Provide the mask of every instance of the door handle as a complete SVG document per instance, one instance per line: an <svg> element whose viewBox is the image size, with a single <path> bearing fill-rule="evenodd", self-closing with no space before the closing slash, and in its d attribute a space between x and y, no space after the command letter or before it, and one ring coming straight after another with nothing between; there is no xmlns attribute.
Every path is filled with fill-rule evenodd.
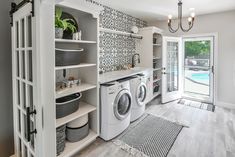
<svg viewBox="0 0 235 157"><path fill-rule="evenodd" d="M32 130L31 131L31 127L30 116L34 114L37 114L36 110L31 111L33 112L30 111L30 107L27 107L26 110L27 125L27 142L30 142L31 140L31 135L33 134L37 134L37 130L36 129Z"/></svg>
<svg viewBox="0 0 235 157"><path fill-rule="evenodd" d="M211 70L214 75L214 66L213 67L212 65Z"/></svg>

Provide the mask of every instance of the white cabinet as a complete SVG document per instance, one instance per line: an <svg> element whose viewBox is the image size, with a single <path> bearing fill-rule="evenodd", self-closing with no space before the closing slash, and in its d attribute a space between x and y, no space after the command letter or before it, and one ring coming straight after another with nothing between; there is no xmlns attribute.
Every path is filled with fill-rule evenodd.
<svg viewBox="0 0 235 157"><path fill-rule="evenodd" d="M83 148L96 139L99 134L99 92L98 75L99 59L98 55L99 49L99 14L102 8L83 0L78 0L50 1L45 0L43 1L34 1L34 8L30 2L17 10L13 15L12 40L13 81L13 95L15 150L17 156L42 157L56 157L56 129L61 126L86 114L89 114L89 135L80 141L74 143L66 142L66 146L64 151L58 156L63 157L71 156ZM63 10L71 14L78 20L80 28L82 32L82 40L75 40L55 39L54 16L55 10L55 6L59 6ZM56 99L79 92L82 93L79 110L63 118L56 119ZM84 49L81 56L81 64L69 66L56 66L55 62L56 54L55 48L67 50L80 48ZM78 86L58 90L55 83L71 76L81 79L82 83ZM30 15L33 8L34 10L34 16ZM63 71L66 71L66 75L63 79Z"/></svg>

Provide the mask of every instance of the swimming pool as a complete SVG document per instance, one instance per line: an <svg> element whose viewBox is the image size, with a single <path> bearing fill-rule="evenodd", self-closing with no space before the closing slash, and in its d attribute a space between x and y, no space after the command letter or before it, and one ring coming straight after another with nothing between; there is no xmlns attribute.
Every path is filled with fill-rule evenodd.
<svg viewBox="0 0 235 157"><path fill-rule="evenodd" d="M205 72L201 73L191 73L191 75L190 79L192 79L194 81L201 83L208 84L209 86L209 72Z"/></svg>

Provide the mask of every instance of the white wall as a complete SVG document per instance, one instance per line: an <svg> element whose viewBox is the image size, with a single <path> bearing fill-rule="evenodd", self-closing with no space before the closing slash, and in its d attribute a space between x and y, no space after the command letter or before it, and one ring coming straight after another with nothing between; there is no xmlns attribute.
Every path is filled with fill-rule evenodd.
<svg viewBox="0 0 235 157"><path fill-rule="evenodd" d="M13 140L13 116L12 95L12 89L11 68L11 35L10 28L11 30L9 13L10 7L10 1L8 0L1 0L0 3L0 22L1 20L0 29L0 73L1 71L0 78L0 125L1 123L0 130L0 157L5 157L9 156L13 153L14 149Z"/></svg>
<svg viewBox="0 0 235 157"><path fill-rule="evenodd" d="M218 32L218 41L219 39L218 45L219 49L218 54L218 83L217 87L218 91L218 101L227 103L228 104L234 104L235 108L235 9L234 11L224 12L220 13L197 16L194 27L188 33L184 33L180 31L175 34L170 33L168 30L167 21L159 21L148 24L156 26L164 30L165 34L172 36L172 35L177 36L193 34L197 34L210 33ZM176 24L174 21L173 23L174 27Z"/></svg>

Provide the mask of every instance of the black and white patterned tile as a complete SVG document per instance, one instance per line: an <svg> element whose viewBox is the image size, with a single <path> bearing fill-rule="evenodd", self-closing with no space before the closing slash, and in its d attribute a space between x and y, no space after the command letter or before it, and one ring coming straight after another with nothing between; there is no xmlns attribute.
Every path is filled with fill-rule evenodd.
<svg viewBox="0 0 235 157"><path fill-rule="evenodd" d="M136 41L139 39L135 39L125 35L122 35L104 32L100 32L100 37L99 35L100 41L100 53L99 51L100 59L100 70L104 71L105 72L118 70L119 67L131 64L133 54L136 53ZM137 26L138 28L142 28L147 26L147 23L144 21L126 14L119 11L103 5L96 2L97 1L89 0L85 0L99 6L101 6L105 9L101 12L100 17L100 21L99 26L103 28L107 28L113 30L121 31L126 32L130 32L132 27L133 26Z"/></svg>

